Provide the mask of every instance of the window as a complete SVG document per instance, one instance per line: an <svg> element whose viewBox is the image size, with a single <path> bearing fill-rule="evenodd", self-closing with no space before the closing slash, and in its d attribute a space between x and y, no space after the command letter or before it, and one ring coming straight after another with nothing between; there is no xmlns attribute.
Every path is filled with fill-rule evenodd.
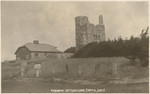
<svg viewBox="0 0 150 94"><path fill-rule="evenodd" d="M100 40L100 35L98 35L98 39Z"/></svg>
<svg viewBox="0 0 150 94"><path fill-rule="evenodd" d="M26 54L26 59L30 59L30 54Z"/></svg>
<svg viewBox="0 0 150 94"><path fill-rule="evenodd" d="M38 53L35 53L35 57L38 57Z"/></svg>

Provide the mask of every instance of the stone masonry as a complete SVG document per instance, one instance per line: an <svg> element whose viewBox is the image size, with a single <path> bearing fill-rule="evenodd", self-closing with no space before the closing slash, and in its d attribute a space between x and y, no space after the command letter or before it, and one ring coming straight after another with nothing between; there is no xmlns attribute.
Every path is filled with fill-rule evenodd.
<svg viewBox="0 0 150 94"><path fill-rule="evenodd" d="M101 14L99 17L99 24L97 25L96 26L88 21L88 17L84 16L79 16L75 18L75 23L76 39L76 51L77 51L83 47L84 46L88 44L89 43L94 42L98 42L105 41L105 26L103 24L103 18Z"/></svg>

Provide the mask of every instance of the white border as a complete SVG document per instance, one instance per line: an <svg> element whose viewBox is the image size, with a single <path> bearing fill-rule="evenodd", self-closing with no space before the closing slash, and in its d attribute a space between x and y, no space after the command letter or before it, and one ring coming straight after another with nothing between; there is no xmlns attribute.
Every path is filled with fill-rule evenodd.
<svg viewBox="0 0 150 94"><path fill-rule="evenodd" d="M60 1L58 2L63 1L67 2L65 1L69 2L68 1L70 2L74 1L75 2L86 1L90 2L88 1L93 2L97 1L112 2L133 2L148 1L149 3L149 12L150 10L150 0L0 0L3 1L13 1L11 2L16 1L44 1L42 2L47 1L58 1L56 2ZM74 94L72 93L43 93L46 94ZM1 9L0 11L0 32L1 30ZM1 69L0 70L0 88L1 86ZM149 29L150 27L150 11L149 13ZM132 94L130 93L116 93L119 94ZM17 94L15 93L3 93L6 94ZM1 42L1 31L0 33L0 44ZM31 94L29 93L18 93L21 94ZM149 56L150 54L150 45L149 46ZM92 94L90 93L80 93L83 94ZM0 53L1 51L1 43L0 45ZM1 1L0 3L0 10L1 8ZM93 93L96 94L101 94L99 93ZM1 63L0 63L0 69L1 67ZM36 93L31 93L34 94L38 94ZM107 93L102 93L105 94L109 94ZM117 94L115 93L110 93L113 94ZM138 94L142 94L140 93L135 93ZM143 93L146 94L150 94L148 93ZM150 65L149 63L149 67L150 69ZM150 71L149 69L149 73L150 75ZM149 86L150 88L150 84L149 82ZM1 58L0 60L0 61L1 62ZM149 61L150 63L150 58ZM1 88L0 91L1 93ZM150 40L149 43L150 44ZM0 56L1 57L1 53ZM80 94L79 92L78 94ZM150 78L149 79L150 81Z"/></svg>

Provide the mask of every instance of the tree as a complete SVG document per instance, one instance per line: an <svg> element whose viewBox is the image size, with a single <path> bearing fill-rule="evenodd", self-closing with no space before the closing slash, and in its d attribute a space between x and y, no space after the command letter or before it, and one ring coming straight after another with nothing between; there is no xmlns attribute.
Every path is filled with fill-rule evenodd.
<svg viewBox="0 0 150 94"><path fill-rule="evenodd" d="M140 36L137 37L131 36L128 40L127 37L124 41L121 37L115 38L111 42L109 38L107 41L99 42L100 43L94 42L88 44L77 52L78 53L75 53L74 57L81 57L79 58L83 57L85 58L88 57L108 57L112 56L112 57L116 56L120 56L129 57L132 59L135 59L133 58L137 57L144 62L145 66L148 66L148 55L149 49L148 51L149 47L149 38L148 34L149 26L144 33L144 31L143 29L140 35Z"/></svg>
<svg viewBox="0 0 150 94"><path fill-rule="evenodd" d="M75 53L76 49L76 47L71 47L66 50L63 52L70 53Z"/></svg>

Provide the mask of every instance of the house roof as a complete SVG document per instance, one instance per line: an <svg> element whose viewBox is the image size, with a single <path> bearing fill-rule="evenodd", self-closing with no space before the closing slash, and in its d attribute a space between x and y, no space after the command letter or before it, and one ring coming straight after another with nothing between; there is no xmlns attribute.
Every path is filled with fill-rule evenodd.
<svg viewBox="0 0 150 94"><path fill-rule="evenodd" d="M20 47L24 47L25 46L29 51L40 52L60 52L58 49L57 51L57 47L47 44L39 43L41 44L27 43L22 46ZM19 46L18 50L20 48ZM16 50L15 54L17 52Z"/></svg>

